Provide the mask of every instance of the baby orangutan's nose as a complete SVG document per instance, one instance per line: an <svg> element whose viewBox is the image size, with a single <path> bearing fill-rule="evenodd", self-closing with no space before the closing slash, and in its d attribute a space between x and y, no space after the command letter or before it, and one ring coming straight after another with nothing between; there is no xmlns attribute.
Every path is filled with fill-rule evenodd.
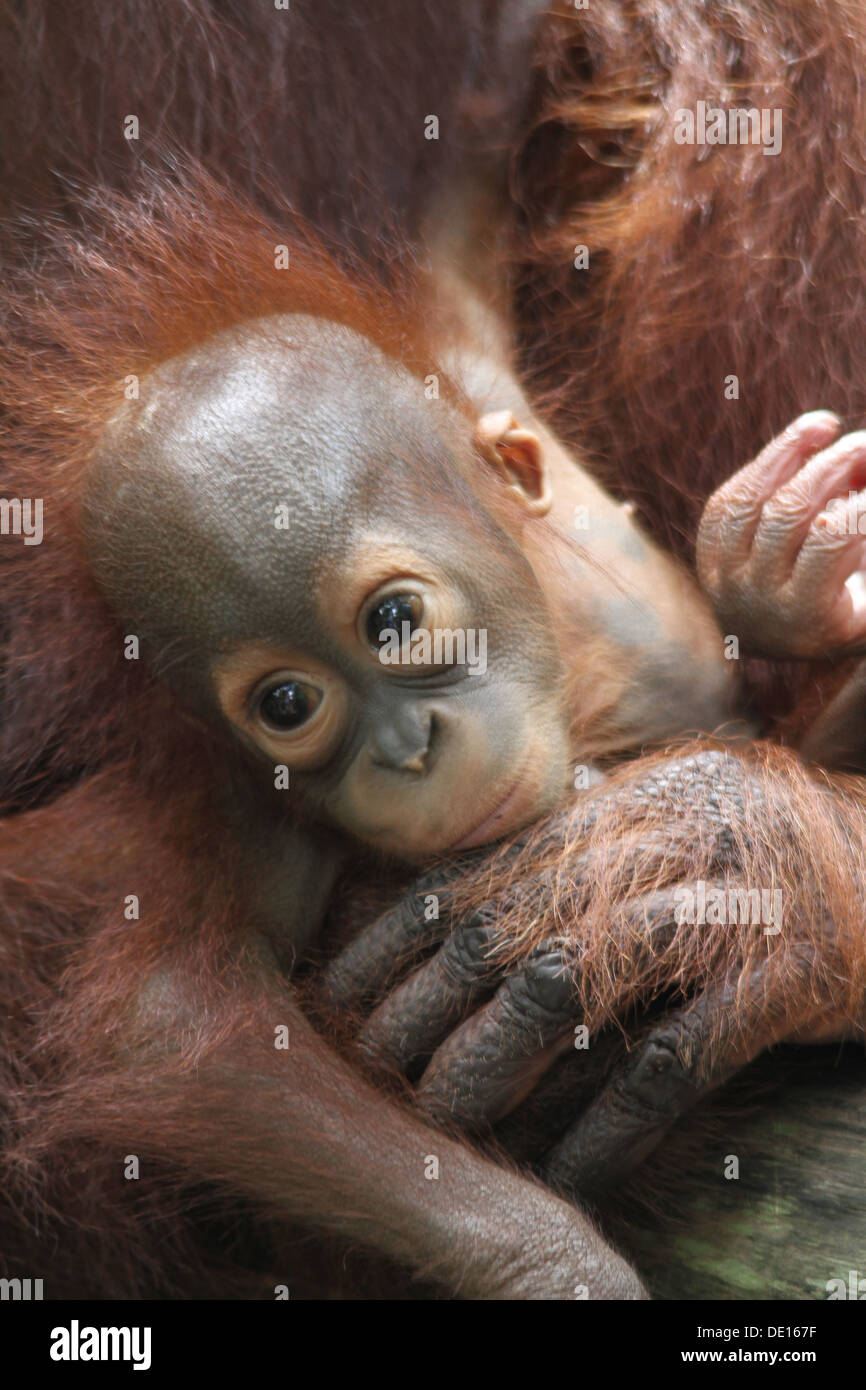
<svg viewBox="0 0 866 1390"><path fill-rule="evenodd" d="M416 707L402 710L381 722L371 740L373 759L374 764L395 770L422 773L427 771L433 726L432 712Z"/></svg>

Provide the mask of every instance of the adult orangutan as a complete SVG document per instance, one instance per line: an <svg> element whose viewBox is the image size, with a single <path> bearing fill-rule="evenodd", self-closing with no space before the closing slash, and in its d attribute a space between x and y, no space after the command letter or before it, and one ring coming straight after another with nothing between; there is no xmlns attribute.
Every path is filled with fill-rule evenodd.
<svg viewBox="0 0 866 1390"><path fill-rule="evenodd" d="M135 1047L128 1047L141 1020L137 1011L144 1010L145 1036L153 1037L160 1019L165 1019L167 1040L173 1040L169 1048L157 1047L147 1061L150 1096L159 1101L159 1114L147 1116L155 1146L164 1160L180 1165L188 1174L190 1166L204 1178L223 1180L236 1192L240 1186L260 1209L272 1200L282 1208L286 1200L284 1186L274 1187L273 1171L265 1164L250 1163L250 1152L241 1144L240 1135L225 1119L230 1111L233 1115L244 1097L251 1111L242 1118L247 1125L250 1120L272 1115L271 1096L276 1083L270 1055L258 1053L252 1067L271 1077L264 1089L266 1094L257 1100L248 1082L240 1091L229 1075L243 1059L243 1042L234 1037L233 1046L225 1050L229 1040L228 1018L236 1025L243 1013L247 1018L245 1028L255 1035L257 1008L252 1005L243 983L250 975L227 968L226 974L218 977L204 971L203 979L212 981L198 998L189 998L177 988L177 977L171 969L163 971L161 963L180 949L178 925L210 920L209 934L204 932L193 949L201 950L203 960L233 959L233 934L223 935L227 907L233 902L226 890L226 878L216 879L212 886L203 883L202 865L213 863L213 853L204 853L212 826L215 836L225 836L224 820L209 803L201 762L201 745L197 741L192 749L181 733L175 772L185 774L188 798L168 808L164 824L154 824L148 812L152 794L132 798L136 805L130 808L129 777L137 767L140 779L133 784L143 791L149 790L146 760L139 762L137 751L120 784L116 757L120 739L127 737L132 723L142 735L149 729L156 731L151 741L162 745L160 768L165 768L164 753L173 752L172 718L165 711L159 688L148 685L146 701L142 697L140 684L136 701L130 693L135 684L128 670L121 677L116 648L112 650L109 629L100 627L102 611L75 561L68 567L58 564L50 584L42 591L42 603L67 604L66 612L76 611L75 630L71 635L78 649L48 643L56 661L53 668L46 650L42 656L41 679L52 696L31 704L18 693L29 688L26 682L14 682L38 649L33 642L34 627L19 629L17 641L13 632L7 686L14 693L14 718L6 728L9 746L15 751L11 764L15 772L13 790L19 803L28 797L26 772L38 763L41 767L40 795L45 795L46 784L55 792L59 775L75 778L76 786L67 799L55 801L31 815L43 817L38 825L29 816L8 824L10 863L21 862L22 855L30 862L33 858L34 837L60 833L69 840L69 827L80 819L84 828L88 798L92 798L89 825L99 827L100 835L113 825L118 841L117 890L121 899L128 898L132 890L119 892L128 888L129 868L123 868L143 853L146 860L152 855L148 876L160 882L163 910L155 904L144 949L141 937L134 944L130 938L107 951L108 938L96 928L83 951L74 934L82 920L90 920L96 902L105 903L111 885L107 882L104 845L84 854L81 840L73 844L74 866L66 860L44 860L43 881L40 886L37 873L29 876L32 896L29 901L27 885L20 882L20 874L12 873L9 888L9 916L14 923L22 923L25 934L32 931L40 943L39 959L45 962L44 982L41 974L27 988L33 993L21 1013L21 1031L32 1030L34 1018L41 1018L45 1005L56 995L55 981L64 965L65 995L51 1009L51 1020L40 1040L43 1059L56 1057L59 1048L74 1043L75 1061L39 1111L39 1134L35 1137L36 1118L23 1106L14 1116L13 1134L25 1133L26 1142L12 1146L12 1161L33 1162L42 1145L68 1141L71 1136L103 1143L110 1140L113 1125L123 1131L132 1119L133 1127L140 1137L141 1111L135 1107L140 1104L141 1088L134 1085L135 1065L130 1074L113 1069L117 1055L125 1050L140 1065ZM860 836L859 809L855 797L848 796L843 785L819 787L800 777L793 763L781 761L778 775L759 760L756 764L727 755L701 755L696 763L674 764L666 772L663 787L667 799L651 821L643 793L644 785L656 790L651 770L637 770L622 777L625 795L605 792L592 812L593 851L601 844L612 848L608 862L604 859L599 912L605 902L617 906L624 893L630 898L631 893L647 886L647 876L655 886L679 882L677 875L701 867L704 862L687 856L674 831L687 812L694 817L696 810L708 836L720 824L719 844L721 854L729 852L733 843L743 852L754 850L754 835L749 831L755 822L744 817L742 787L754 788L752 814L756 814L763 833L776 835L779 854L787 847L786 868L800 871L797 884L797 912L809 915L818 895L823 893L830 912L835 914L827 940L818 943L827 974L838 967L852 996L858 990L857 964L860 939L846 937L850 916L845 915L851 884L844 868L828 878L828 861L835 871L839 859L837 843L833 839L834 816L838 815L846 851L851 850L849 864L856 870ZM745 967L750 963L750 943L696 940L695 932L676 931L668 942L669 948L655 976L634 972L635 960L624 957L616 962L622 981L622 995L614 1000L597 993L593 1005L601 1012L615 1010L630 989L635 997L645 989L650 993L655 984L686 983L691 979L713 979L724 987L726 971L733 967L747 983L755 978ZM32 328L22 319L23 329L19 326L15 363L19 366L7 399L17 419L23 419L25 406L32 410L37 404L30 387L26 386L26 352L39 346L40 352L47 342L61 342L64 329L76 322L78 336L71 334L67 346L71 360L83 348L79 361L87 356L88 330L106 323L106 309L113 311L118 359L125 358L130 365L129 330L124 322L124 306L130 311L129 293L132 285L122 274L115 259L112 275L115 284L125 292L110 302L104 281L99 292L105 297L88 324L87 315L65 322L60 312L54 321L35 315ZM435 1250L428 1268L447 1286L462 1276L467 1266L467 1245L455 1234L461 1223L437 1231L412 1227L405 1212L402 1214L402 1235L397 1247L389 1251L412 1264L423 1267L426 1255L420 1252ZM217 1067L217 1083L221 1074L226 1078L225 1086L199 1093L202 1110L199 1127L189 1125L188 1089L180 1097L173 1079L178 1075L172 1062L172 1047L176 1046L178 1018L186 1019L188 1054L183 1053L184 1034L181 1033L181 1065L206 1058L227 1057L224 1073ZM147 1226L140 1208L132 1216L134 1235L126 1268L112 1275L122 1288L166 1287L166 1265L159 1266L143 1235ZM29 447L42 459L63 437L68 442L70 434L59 434L72 424L78 407L69 394L58 411L59 399L46 397L43 377L42 400L50 408L30 419ZM577 1216L565 1215L563 1208L537 1196L553 1225L565 1221L565 1246L573 1235L589 1242L590 1265L597 1260L604 1272L595 1286L595 1292L635 1287L624 1280L621 1267L606 1257ZM525 854L517 866L519 883L525 884L526 900L534 919L538 898L535 875L541 870L548 886L550 864L568 863L571 850L568 833L563 841L561 821L546 828L552 858L541 861L537 854ZM554 1296L552 1291L567 1286L575 1271L567 1258L561 1266L554 1260L554 1268L545 1269L536 1245L525 1250L532 1274L522 1271L510 1291L540 1291L541 1296ZM831 803L826 840L819 845L796 839L800 821L791 828L788 819L774 820L777 801L784 801L786 808L799 793L801 804L813 818L820 798ZM803 1017L796 1014L801 1001L787 973L797 961L801 938L795 932L778 970L767 969L768 995L771 1013L780 998L799 1022ZM634 44L640 35L640 41L651 43L652 28L635 28L626 23L634 17L624 13L622 27L595 31L591 27L579 31L595 40L597 50L589 56L601 70L617 43ZM766 1012L756 1007L753 1020L746 1008L737 1016L744 1032L744 1047L738 1054L735 1048L725 1058L726 1065L748 1054L767 1037ZM309 859L311 882L299 892L307 923L314 919L317 893L325 894L330 879L323 871L319 847ZM267 850L268 816L265 815L260 835L240 837L241 859L249 853L251 859L237 866L239 884L249 878L252 863L254 873L260 876L261 850ZM487 1295L494 1291L503 1291L501 1280L503 1249L493 1241L485 1259L488 1264L479 1272L477 1285L464 1285ZM318 1059L306 1081L316 1092L315 1081L321 1080L320 1100L328 1093L328 1076L340 1077L339 1085L345 1090L344 1073L323 1063L323 1072L317 1071L322 1058L310 1034L303 1034L308 1041L310 1059ZM77 435L80 467L69 469L70 499L74 498L73 483L76 485L85 475L83 459L85 442L96 443L94 431L99 415L96 401L87 400L91 433ZM126 575L120 552L110 548L97 560L110 585L116 582L120 587L115 590L123 598L123 583L135 575ZM657 837L659 828L672 831L667 855L660 856L664 861L660 866L647 851L644 832L648 829ZM690 802L689 795L695 787L700 792L722 770L730 797L718 804L717 787L705 801ZM257 298L252 291L241 306L246 319L254 319L257 313L274 313L274 302L268 295ZM767 862L753 856L748 866L734 870L738 880L751 881L752 872L776 870L771 850ZM230 249L237 234L213 238L219 254L210 271L223 273L224 263L234 252ZM28 1068L38 1075L38 1053L35 1060L28 1046L12 1051L26 1081ZM544 988L562 994L557 960L540 971ZM496 1196L498 1214L520 1199L530 1201L525 1188ZM80 604L93 605L97 617L88 630L81 620L82 607L73 608L70 595L80 594ZM117 1040L117 1047L108 1056L103 1041L106 1002L110 999L110 1032ZM843 1000L834 988L828 1008L853 1017L854 1012L848 995ZM189 284L198 283L202 288L200 300L206 299L202 277L188 280L184 291L181 280L167 281L182 299L189 294ZM520 911L519 894L525 889L514 890L509 906L514 908L516 924L522 929L527 923L527 911ZM508 1240L524 1250L525 1227L508 1230L507 1224L501 1227ZM278 692L278 686L273 691L278 706L299 699L298 690ZM811 404L817 399L836 405L832 392L822 390L810 399L796 402L796 406ZM639 914L623 916L639 941L643 924ZM374 1107L374 1116L382 1115L382 1124L390 1124L393 1111L377 1109L368 1092L365 1103ZM104 761L116 776L101 781L91 775ZM133 981L133 962L149 983L143 994ZM196 1025L203 1007L213 1033L210 1039ZM312 1211L322 1212L316 1198L303 1192L307 1204L302 1208L308 1217ZM181 346L170 335L160 345L164 357ZM77 887L58 896L56 879L66 877ZM670 918L670 893L658 904L662 919ZM130 220L135 227L134 244L139 250L146 229ZM218 327L219 313L200 321L193 317L187 332L203 321ZM321 1102L313 1119L320 1129L328 1110ZM58 947L55 961L41 951L50 939ZM632 836L622 837L624 815L637 828ZM171 840L172 821L178 819L176 843L167 851L163 842ZM291 1008L281 988L273 1002L280 1009ZM481 1175L480 1170L472 1169L466 1182L494 1181ZM637 869L628 867L636 842L641 848ZM676 18L682 24L685 38L690 38L692 21L688 17ZM123 527L124 545L136 534L129 520ZM465 1188L463 1206L455 1209L467 1219L471 1218ZM214 765L223 766L224 744L214 751ZM718 1022L709 1009L707 1031L712 1036ZM743 449L736 458L736 464L758 451L756 448ZM237 892L238 910L247 911L249 908L243 893ZM180 665L191 655L180 645L176 653ZM43 614L36 614L33 604L27 611L38 627ZM741 22L739 11L726 14L731 25ZM395 1134L408 1132L401 1128L404 1117L393 1120ZM361 1156L344 1155L342 1171ZM579 898L559 905L583 910ZM178 1229L176 1239L180 1242L190 1238L186 1228ZM267 904L270 885L262 883L261 900ZM340 288L347 305L352 304L349 286ZM393 1174L378 1173L378 1179L393 1185ZM87 640L95 642L91 660L86 659ZM508 447L498 452L508 466L511 460ZM561 1252L562 1244L555 1239L546 1239L550 1247ZM777 424L795 413L795 408L782 412ZM614 210L608 204L601 205L602 219ZM238 763L237 775L241 782L245 779L243 764ZM719 50L712 44L705 50L709 59ZM803 947L812 945L809 929L803 938ZM96 1264L99 1273L95 1278L105 1279L105 1267ZM201 855L197 873L191 871L196 855ZM460 1149L460 1163L474 1162ZM591 75L585 64L580 68L581 79ZM339 1174L329 1174L330 1183L344 1180ZM263 947L262 968L267 965L268 948ZM70 517L75 519L77 503L71 501ZM222 616L238 619L229 606ZM353 1189L351 1202L357 1204L361 1195ZM295 1187L292 1202L300 1203L299 1189ZM295 1159L299 1157L300 1143L295 1135ZM334 1187L328 1189L328 1201L333 1205ZM136 1205L118 1198L118 1207ZM588 339L582 335L576 339L578 348ZM162 663L167 664L168 651L163 647ZM14 1109L21 1092L13 1090ZM571 1006L562 1001L570 1022ZM670 415L665 416L665 427L674 424ZM295 884L303 882L297 865ZM226 844L239 841L237 836L229 835ZM694 820L689 821L689 833L694 837ZM544 1231L540 1216L533 1224ZM86 639L86 631L103 636ZM65 1193L74 1211L73 1194ZM794 837L793 850L788 846L788 836ZM212 890L206 902L203 895L209 886ZM99 1049L91 1045L99 1033ZM308 308L321 307L311 298ZM102 335L100 351L106 348L106 339ZM228 1013L217 1004L231 1004ZM77 1276L70 1272L68 1278L73 1284ZM473 1058L469 1048L468 1065L472 1066ZM70 576L80 576L70 587ZM45 629L56 637L56 627ZM126 797L116 788L126 786ZM170 599L171 583L164 586ZM205 361L197 370L209 370ZM485 901L491 901L483 883ZM616 1137L616 1125L607 1129ZM834 76L850 71L848 65ZM273 892L278 896L279 884L273 885ZM87 548L94 555L92 538ZM342 313L352 321L345 305ZM94 536L93 522L90 523L89 535ZM50 730L56 731L55 738L47 737ZM122 374L135 377L134 369ZM340 1232L347 1233L336 1217ZM815 989L820 994L820 974ZM572 21L582 25L584 16ZM243 375L243 359L237 365ZM592 993L592 975L587 990ZM480 1248L474 1237L473 1250ZM564 50L560 39L557 52ZM299 840L299 857L304 851ZM173 887L172 874L179 880ZM780 1025L784 1032L787 1016ZM125 1015L124 1001L130 1001ZM840 951L838 963L833 952ZM616 415L610 400L611 416ZM655 416L650 412L647 417L650 422ZM97 503L104 494L96 493ZM14 939L20 941L17 927ZM304 1029L300 1019L295 1026ZM563 180L562 187L573 186ZM69 940L64 942L64 927ZM88 281L92 289L97 281ZM35 420L39 419L39 437ZM494 438L494 450L500 441ZM129 691L128 703L123 692ZM544 199L538 199L540 209Z"/></svg>

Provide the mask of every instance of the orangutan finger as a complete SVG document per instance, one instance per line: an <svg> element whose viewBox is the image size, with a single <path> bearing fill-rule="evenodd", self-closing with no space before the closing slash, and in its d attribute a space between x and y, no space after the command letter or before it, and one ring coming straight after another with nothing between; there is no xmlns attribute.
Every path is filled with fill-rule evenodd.
<svg viewBox="0 0 866 1390"><path fill-rule="evenodd" d="M476 1012L438 1048L420 1082L419 1097L424 1106L469 1128L497 1122L526 1097L564 1049L573 1041L581 992L588 1010L597 1014L598 968L593 942L582 942L579 919L572 930L564 921L557 941L541 945L505 978L491 1002ZM658 962L677 931L677 906L673 887L640 897L625 905L601 944L614 950L600 962L603 975L609 975L612 962L628 959L617 998L614 991L607 1000L605 1021L614 1020L650 996Z"/></svg>
<svg viewBox="0 0 866 1390"><path fill-rule="evenodd" d="M607 1086L545 1158L540 1168L545 1181L586 1201L593 1201L630 1174L657 1146L672 1125L704 1095L720 1085L767 1047L789 1033L792 1022L788 1009L774 1010L771 963L765 961L745 979L735 979L703 993L692 1003L670 1015L649 1031L632 1055L615 1072Z"/></svg>
<svg viewBox="0 0 866 1390"><path fill-rule="evenodd" d="M755 461L743 467L709 498L699 529L697 552L698 572L705 587L712 591L722 576L731 574L748 563L753 542L760 523L764 506L781 486L788 482L817 451L831 443L839 435L840 421L827 411L814 411L799 417L780 435L764 448Z"/></svg>
<svg viewBox="0 0 866 1390"><path fill-rule="evenodd" d="M504 974L504 965L490 958L490 951L499 936L494 926L476 917L453 934L436 955L384 999L367 1021L359 1036L359 1045L378 1059L389 1059L405 1072L417 1058L429 1056L443 1039L461 1022L481 998L493 991Z"/></svg>
<svg viewBox="0 0 866 1390"><path fill-rule="evenodd" d="M522 969L506 979L490 1003L471 1016L435 1053L419 1084L420 1104L437 1115L446 1115L468 1128L498 1121L525 1097L563 1050L571 1045L574 1008L572 977L559 949L538 949Z"/></svg>
<svg viewBox="0 0 866 1390"><path fill-rule="evenodd" d="M425 876L416 882L411 890L345 947L323 972L320 983L321 992L329 1006L345 1010L358 1009L381 994L390 980L404 971L425 947L436 944L450 928L450 917L442 902L448 888L448 872L443 870Z"/></svg>
<svg viewBox="0 0 866 1390"><path fill-rule="evenodd" d="M532 1164L539 1163L561 1136L603 1089L613 1068L624 1057L626 1045L625 1037L617 1028L591 1039L586 1038L586 1031L577 1024L572 1040L574 1045L556 1060L527 1098L506 1116L496 1128L496 1139L516 1161Z"/></svg>

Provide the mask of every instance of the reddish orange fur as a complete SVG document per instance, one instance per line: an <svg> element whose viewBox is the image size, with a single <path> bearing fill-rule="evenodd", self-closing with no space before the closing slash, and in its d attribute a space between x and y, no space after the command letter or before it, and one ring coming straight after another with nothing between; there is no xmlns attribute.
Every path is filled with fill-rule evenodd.
<svg viewBox="0 0 866 1390"><path fill-rule="evenodd" d="M707 1062L724 1046L745 1060L799 1026L815 1028L824 1017L833 1020L837 1034L863 1026L866 956L860 887L866 868L866 811L858 778L807 772L792 753L771 744L758 744L744 752L728 751L707 780L674 772L681 760L708 747L706 743L647 756L614 772L600 793L561 812L551 823L536 827L516 854L507 845L458 883L454 904L458 921L482 908L502 936L500 952L517 964L538 944L559 939L573 965L580 1019L594 1032L669 991L690 1002L705 988L728 980L740 1002L717 1019L707 1043ZM691 924L675 922L676 888L694 888L700 880L714 888L781 890L781 932L770 934L751 922ZM746 982L760 976L763 1002L745 998Z"/></svg>
<svg viewBox="0 0 866 1390"><path fill-rule="evenodd" d="M0 852L4 953L0 962L0 1009L12 1020L2 1062L0 1253L12 1272L39 1274L31 1262L51 1250L53 1292L133 1294L237 1289L236 1272L221 1270L186 1219L194 1205L190 1173L273 1217L283 1197L269 1155L245 1143L247 1118L227 1077L241 1063L261 1077L266 1104L275 1105L278 1059L257 1041L285 1016L285 997L247 989L244 886L212 804L219 748L122 654L119 640L79 560L74 531L75 502L89 451L127 376L238 317L288 307L338 313L396 351L414 351L400 321L381 327L380 304L314 251L303 252L289 278L272 270L273 244L296 238L212 187L193 220L169 181L148 209L97 196L84 231L53 229L54 250L36 270L26 264L3 300L4 493L46 497L46 545L31 551L10 539L0 552L7 623L0 764L14 806L57 798L6 820ZM639 501L655 527L687 551L701 498L801 408L826 404L854 423L864 411L864 220L861 214L866 38L861 7L829 0L702 5L615 0L568 16L569 40L553 26L539 60L531 131L514 155L514 186L524 215L513 248L523 361L564 435L599 458L612 482ZM742 756L752 775L702 791L696 803L635 794L658 760L623 768L600 820L542 827L516 860L504 853L461 890L463 905L496 897L517 954L555 929L585 948L581 1003L593 1024L670 985L685 990L766 959L775 941L756 932L678 930L653 949L632 897L716 871L707 843L693 832L729 808L739 881L786 887L796 949L777 957L789 1012L831 996L848 1019L857 1017L865 965L857 886L864 881L865 812L855 782L808 777L790 756L769 746ZM207 5L188 2L174 32L165 6L153 21L138 4L101 11L98 36L81 35L63 6L54 33L38 5L4 11L5 32L24 35L10 50L7 111L26 110L35 71L47 63L52 120L40 108L6 161L4 195L12 208L63 204L74 227L79 215L51 170L110 184L136 182L107 141L94 151L69 95L92 60L115 78L110 110L120 120L130 90L142 93L145 117L219 170L229 158L249 102L250 70ZM749 95L764 84L805 138L794 166L751 151L717 151L709 161L665 143L649 117L723 93ZM252 168L263 161L313 217L321 195L330 231L354 204L346 188L326 199L327 175L277 158L266 101L233 177L273 208ZM164 1001L170 1023L189 1005L189 1029L130 1068L142 981L181 961L196 998ZM381 203L384 177L360 193L359 240L373 240L380 269L392 249ZM196 1110L165 1083L210 1061L225 1075ZM122 1183L122 1156L146 1144L171 1181L157 1186ZM339 1112L332 1079L310 1052L310 1127ZM167 117L152 104L159 83L132 80L137 65L182 97ZM122 916L123 895L145 888L148 912L132 931ZM576 287L570 248L587 240L596 272ZM749 388L736 408L724 400L720 377L733 370ZM574 885L573 855L592 855L592 895ZM281 67L270 95L278 110L292 87ZM833 121L847 125L846 158L833 154ZM143 1032L162 1043L158 994ZM335 1221L354 1195L335 1184ZM338 118L320 138L339 150ZM63 80L68 41L76 77Z"/></svg>
<svg viewBox="0 0 866 1390"><path fill-rule="evenodd" d="M866 416L862 331L866 301L866 224L861 214L866 153L866 98L862 82L866 13L852 0L724 0L714 5L618 0L576 12L563 1L539 48L527 131L513 157L512 184L523 213L513 243L524 364L564 437L595 456L613 486L638 502L656 530L689 556L699 513L707 494L803 410L826 406L855 428ZM781 154L767 157L757 145L703 147L673 142L674 113L701 100L713 105L782 108ZM573 269L574 245L590 247L590 271ZM725 400L724 376L739 376L740 400Z"/></svg>

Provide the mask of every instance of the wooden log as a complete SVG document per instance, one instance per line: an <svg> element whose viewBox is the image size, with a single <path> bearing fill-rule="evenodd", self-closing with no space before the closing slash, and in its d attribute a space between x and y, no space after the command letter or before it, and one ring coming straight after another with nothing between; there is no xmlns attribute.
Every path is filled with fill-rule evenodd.
<svg viewBox="0 0 866 1390"><path fill-rule="evenodd" d="M863 1280L859 1293L866 1300L866 1062L862 1048L783 1049L759 1062L682 1122L631 1184L631 1192L607 1202L606 1223L625 1253L632 1257L656 1299L824 1299ZM647 1210L647 1191L657 1193L654 1210Z"/></svg>

